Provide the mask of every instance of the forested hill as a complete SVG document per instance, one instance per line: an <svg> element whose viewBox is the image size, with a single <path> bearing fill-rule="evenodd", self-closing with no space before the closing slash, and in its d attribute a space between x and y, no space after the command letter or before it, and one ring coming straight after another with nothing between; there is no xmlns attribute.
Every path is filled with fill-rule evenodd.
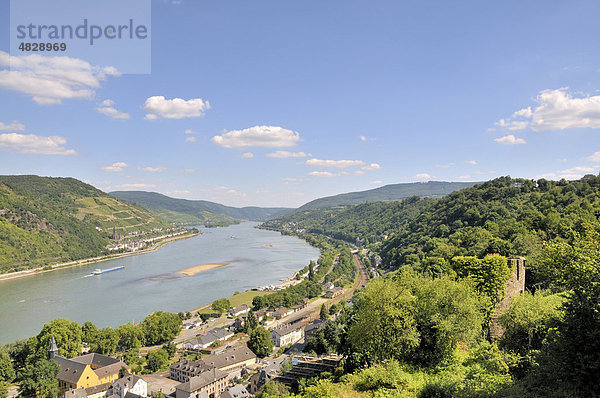
<svg viewBox="0 0 600 398"><path fill-rule="evenodd" d="M581 231L583 223L588 222L600 229L600 177L587 176L582 181L535 181L503 177L454 192L442 198L434 199L413 197L400 202L384 202L302 211L264 224L264 227L296 233L317 233L364 245L370 245L380 253L386 266L393 268L407 264L429 273L440 273L446 269L451 258L460 255L472 255L481 257L489 253L498 253L505 256L534 256L545 242L570 238L574 231Z"/></svg>
<svg viewBox="0 0 600 398"><path fill-rule="evenodd" d="M135 191L116 191L109 193L113 196L127 201L134 204L144 207L158 216L171 222L192 223L197 223L204 224L207 222L214 224L226 225L234 223L238 219L254 221L263 221L289 212L293 209L281 208L272 208L250 207L237 208L223 205L209 201L197 200L176 199L155 192Z"/></svg>
<svg viewBox="0 0 600 398"><path fill-rule="evenodd" d="M171 226L154 217L147 211L115 198L87 184L72 178L54 178L34 176L0 176L0 273L19 270L41 265L91 257L100 255L108 243L114 226L121 235L131 231L149 231L154 228L167 228Z"/></svg>
<svg viewBox="0 0 600 398"><path fill-rule="evenodd" d="M388 201L395 201L414 196L435 198L439 198L457 190L473 186L476 182L451 182L429 181L427 182L405 183L394 184L364 191L346 193L328 197L320 198L309 202L297 209L297 211L301 211L319 208L326 208L334 206L353 205L369 202Z"/></svg>
<svg viewBox="0 0 600 398"><path fill-rule="evenodd" d="M600 177L587 176L581 181L551 181L543 180L533 181L503 177L453 193L430 204L413 220L394 231L393 236L384 242L380 251L386 263L392 267L404 264L412 264L421 268L443 268L452 257L459 255L471 255L481 257L490 253L498 253L505 256L524 256L535 258L544 242L570 240L576 232L582 233L586 223L598 229L600 212Z"/></svg>

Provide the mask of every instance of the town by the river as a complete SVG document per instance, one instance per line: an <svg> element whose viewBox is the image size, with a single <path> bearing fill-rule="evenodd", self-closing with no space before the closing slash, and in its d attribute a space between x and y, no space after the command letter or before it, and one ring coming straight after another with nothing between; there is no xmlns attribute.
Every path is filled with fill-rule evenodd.
<svg viewBox="0 0 600 398"><path fill-rule="evenodd" d="M234 293L265 285L277 284L319 257L319 251L300 239L254 228L258 223L246 222L241 224L223 228L202 229L202 235L169 243L154 252L87 265L68 268L16 279L0 281L0 344L7 343L37 334L44 324L55 318L67 318L82 323L89 320L101 327L108 326L114 327L129 322L138 322L154 311L161 310L173 312L188 311ZM202 264L227 264L188 276L179 272ZM120 270L99 275L90 275L96 269L108 269L123 266Z"/></svg>

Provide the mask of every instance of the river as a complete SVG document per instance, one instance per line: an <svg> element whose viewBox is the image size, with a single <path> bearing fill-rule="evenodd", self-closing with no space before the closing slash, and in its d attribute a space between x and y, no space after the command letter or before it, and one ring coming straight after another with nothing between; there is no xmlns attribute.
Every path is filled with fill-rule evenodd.
<svg viewBox="0 0 600 398"><path fill-rule="evenodd" d="M159 310L175 312L191 310L219 298L231 296L235 292L280 282L308 264L309 260L318 258L319 251L300 239L254 228L258 223L246 222L241 224L223 228L201 229L204 233L198 236L169 243L154 252L59 270L0 282L0 344L6 343L36 335L45 323L55 318L67 318L81 323L90 320L100 327L110 326L114 327L129 322L139 322L150 313ZM176 272L189 267L208 263L229 263L225 266L205 271L192 276L185 276ZM96 268L104 269L124 265L124 269L96 276L89 275Z"/></svg>

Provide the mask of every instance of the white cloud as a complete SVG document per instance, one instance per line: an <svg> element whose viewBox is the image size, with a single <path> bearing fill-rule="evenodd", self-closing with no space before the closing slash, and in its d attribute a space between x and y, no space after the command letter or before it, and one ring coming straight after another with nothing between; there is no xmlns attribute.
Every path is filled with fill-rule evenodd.
<svg viewBox="0 0 600 398"><path fill-rule="evenodd" d="M160 166L156 167L151 167L147 166L149 167L138 167L137 170L147 172L157 173L158 172L166 172L168 168Z"/></svg>
<svg viewBox="0 0 600 398"><path fill-rule="evenodd" d="M357 170L356 172L355 170L353 174L359 176L361 176L365 174L365 172L361 170Z"/></svg>
<svg viewBox="0 0 600 398"><path fill-rule="evenodd" d="M197 173L197 170L196 170L192 168L187 168L183 170L183 172L188 173Z"/></svg>
<svg viewBox="0 0 600 398"><path fill-rule="evenodd" d="M556 178L556 174L551 172L552 173L546 173L540 174L535 177L538 179L552 179Z"/></svg>
<svg viewBox="0 0 600 398"><path fill-rule="evenodd" d="M242 154L239 156L242 158L250 159L248 158L254 158L254 154L251 152L246 152Z"/></svg>
<svg viewBox="0 0 600 398"><path fill-rule="evenodd" d="M190 142L192 143L197 142L197 137L193 136L188 136L190 137L186 137L185 140L186 142Z"/></svg>
<svg viewBox="0 0 600 398"><path fill-rule="evenodd" d="M159 118L174 119L178 119L194 117L201 117L205 115L205 111L210 109L210 103L199 98L187 100L179 98L167 99L163 96L153 96L148 98L147 98L142 108L147 113L144 119L151 120L155 120Z"/></svg>
<svg viewBox="0 0 600 398"><path fill-rule="evenodd" d="M510 130L522 130L528 128L534 131L557 130L561 130L569 128L600 128L600 96L587 96L575 97L568 92L568 86L553 90L544 90L540 92L536 98L537 105L532 111L531 107L521 109L513 113L512 117L508 119L501 119L495 124L501 127L506 127Z"/></svg>
<svg viewBox="0 0 600 398"><path fill-rule="evenodd" d="M377 185L379 185L383 183L383 181L379 180L374 180L376 181L371 181L370 184Z"/></svg>
<svg viewBox="0 0 600 398"><path fill-rule="evenodd" d="M137 183L129 183L127 184L116 185L114 188L116 189L131 190L133 190L155 188L156 186L155 184Z"/></svg>
<svg viewBox="0 0 600 398"><path fill-rule="evenodd" d="M375 163L372 163L368 165L362 167L363 170L377 170L381 169L381 166L379 164Z"/></svg>
<svg viewBox="0 0 600 398"><path fill-rule="evenodd" d="M436 166L436 167L444 169L446 169L450 168L456 164L454 163L447 163L449 164L437 165Z"/></svg>
<svg viewBox="0 0 600 398"><path fill-rule="evenodd" d="M65 148L64 146L67 142L65 138L60 136L40 136L32 134L4 133L0 135L0 147L5 148L18 153L29 154L52 155L75 155L78 153L74 150Z"/></svg>
<svg viewBox="0 0 600 398"><path fill-rule="evenodd" d="M361 166L365 165L365 162L360 160L325 160L313 158L306 161L305 163L310 166L322 167L345 168L352 167Z"/></svg>
<svg viewBox="0 0 600 398"><path fill-rule="evenodd" d="M282 179L286 185L297 185L303 182L308 180L305 178L296 178L288 177Z"/></svg>
<svg viewBox="0 0 600 398"><path fill-rule="evenodd" d="M464 162L468 164L471 165L477 165L477 161L473 160L468 160Z"/></svg>
<svg viewBox="0 0 600 398"><path fill-rule="evenodd" d="M458 176L457 178L462 180L466 180L471 178L471 176L469 175L460 175L462 176Z"/></svg>
<svg viewBox="0 0 600 398"><path fill-rule="evenodd" d="M124 162L116 162L109 166L102 167L101 170L107 172L119 172L123 171L123 169L129 167L127 166L129 165Z"/></svg>
<svg viewBox="0 0 600 398"><path fill-rule="evenodd" d="M513 113L513 118L519 117L523 117L527 118L532 117L533 113L530 106L519 110Z"/></svg>
<svg viewBox="0 0 600 398"><path fill-rule="evenodd" d="M308 173L310 176L324 178L330 178L340 176L340 174L338 173L334 173L323 171L313 171Z"/></svg>
<svg viewBox="0 0 600 398"><path fill-rule="evenodd" d="M513 145L526 144L525 140L521 138L516 138L514 135L510 134L512 135L508 135L494 139L494 141L499 143L502 144L509 145Z"/></svg>
<svg viewBox="0 0 600 398"><path fill-rule="evenodd" d="M420 173L415 175L414 174L413 178L419 180L428 180L432 179L432 176L430 174L424 173Z"/></svg>
<svg viewBox="0 0 600 398"><path fill-rule="evenodd" d="M495 125L501 127L506 128L511 131L522 130L526 129L528 126L528 122L526 121L510 120L504 119L500 119L499 121L495 123Z"/></svg>
<svg viewBox="0 0 600 398"><path fill-rule="evenodd" d="M25 126L17 121L13 121L12 123L8 124L7 124L0 122L0 131L10 131L14 132L19 131L23 131L25 130Z"/></svg>
<svg viewBox="0 0 600 398"><path fill-rule="evenodd" d="M107 99L102 102L96 109L99 112L113 119L129 119L130 115L127 113L119 111L114 107L115 104L113 100Z"/></svg>
<svg viewBox="0 0 600 398"><path fill-rule="evenodd" d="M186 134L191 135L199 134L198 133L191 129L187 129L183 132Z"/></svg>
<svg viewBox="0 0 600 398"><path fill-rule="evenodd" d="M309 153L301 152L297 152L283 151L279 150L272 153L270 153L266 154L267 157L274 158L301 158L311 156L313 156Z"/></svg>
<svg viewBox="0 0 600 398"><path fill-rule="evenodd" d="M20 92L30 96L37 103L41 105L59 104L65 99L92 99L95 94L95 90L101 86L101 82L106 80L106 76L119 76L119 72L114 67L98 67L80 59L63 56L45 56L36 54L20 56L12 56L0 50L0 67L11 68L0 70L0 88Z"/></svg>
<svg viewBox="0 0 600 398"><path fill-rule="evenodd" d="M167 192L165 192L169 195L174 196L182 195L180 196L187 196L192 195L192 192L188 190L175 190Z"/></svg>
<svg viewBox="0 0 600 398"><path fill-rule="evenodd" d="M588 160L595 163L600 163L600 152L594 152L594 153L586 158Z"/></svg>
<svg viewBox="0 0 600 398"><path fill-rule="evenodd" d="M592 174L596 172L597 167L583 166L578 166L563 170L559 170L556 172L551 172L538 175L537 178L553 179L557 179L576 180L582 178L586 174Z"/></svg>
<svg viewBox="0 0 600 398"><path fill-rule="evenodd" d="M364 142L369 141L373 141L377 140L374 138L370 138L363 135L359 136L359 139Z"/></svg>
<svg viewBox="0 0 600 398"><path fill-rule="evenodd" d="M299 133L281 127L273 126L254 126L247 129L226 131L221 135L214 136L211 140L215 144L225 148L261 147L288 147L296 145L300 140Z"/></svg>
<svg viewBox="0 0 600 398"><path fill-rule="evenodd" d="M241 192L237 190L230 188L226 186L221 186L213 188L205 189L201 190L204 191L214 192L218 194L230 196L245 197L247 196L246 193Z"/></svg>
<svg viewBox="0 0 600 398"><path fill-rule="evenodd" d="M563 170L561 170L557 171L562 174L570 174L589 173L594 172L595 168L594 167L586 166L578 166Z"/></svg>

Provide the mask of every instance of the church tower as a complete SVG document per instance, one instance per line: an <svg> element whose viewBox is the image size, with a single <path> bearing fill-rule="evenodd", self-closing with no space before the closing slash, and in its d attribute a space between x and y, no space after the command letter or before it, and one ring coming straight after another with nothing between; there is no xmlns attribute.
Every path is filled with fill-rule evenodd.
<svg viewBox="0 0 600 398"><path fill-rule="evenodd" d="M55 359L53 358L58 357L58 348L53 334L52 336L51 345L49 351L49 358L51 359Z"/></svg>

